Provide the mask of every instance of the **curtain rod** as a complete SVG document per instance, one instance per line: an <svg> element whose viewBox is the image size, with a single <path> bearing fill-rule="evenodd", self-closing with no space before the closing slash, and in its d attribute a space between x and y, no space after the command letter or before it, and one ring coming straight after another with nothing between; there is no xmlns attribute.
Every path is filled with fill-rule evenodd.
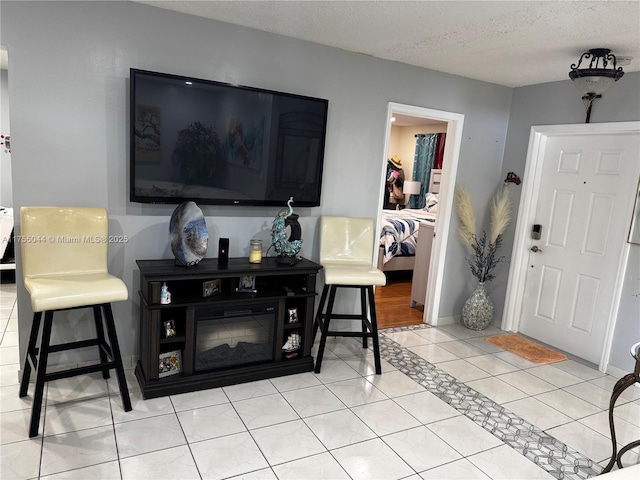
<svg viewBox="0 0 640 480"><path fill-rule="evenodd" d="M416 138L420 137L424 137L428 135L439 135L441 134L446 135L446 132L439 132L437 133L432 133L424 134L418 133L420 134L414 134L415 139Z"/></svg>

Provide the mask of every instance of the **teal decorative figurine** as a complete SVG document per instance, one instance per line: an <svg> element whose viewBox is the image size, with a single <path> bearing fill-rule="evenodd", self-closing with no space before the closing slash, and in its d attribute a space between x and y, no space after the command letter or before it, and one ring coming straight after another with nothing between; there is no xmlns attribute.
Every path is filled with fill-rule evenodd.
<svg viewBox="0 0 640 480"><path fill-rule="evenodd" d="M278 256L276 260L280 263L291 265L297 263L299 259L298 255L301 249L303 242L301 238L301 227L298 221L299 216L293 212L292 204L294 200L291 196L287 203L287 207L281 209L274 219L271 231L272 240L272 244ZM287 226L291 230L287 239Z"/></svg>

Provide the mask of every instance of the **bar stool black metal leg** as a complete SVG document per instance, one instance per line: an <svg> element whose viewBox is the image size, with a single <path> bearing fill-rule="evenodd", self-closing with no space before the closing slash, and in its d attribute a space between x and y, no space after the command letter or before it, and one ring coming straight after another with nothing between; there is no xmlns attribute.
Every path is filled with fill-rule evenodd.
<svg viewBox="0 0 640 480"><path fill-rule="evenodd" d="M42 315L42 312L35 312L33 318L27 351L25 359L19 394L19 397L23 397L27 395L28 391L31 369L30 357L34 364L34 368L37 368L37 349L36 344L39 332Z"/></svg>
<svg viewBox="0 0 640 480"><path fill-rule="evenodd" d="M106 345L102 316L100 306L97 305L93 307L94 321L97 335L97 339L99 343L99 347L98 345L100 360L101 364L106 364L108 361L108 357L104 347ZM108 379L110 376L108 367L102 370L102 375L104 379Z"/></svg>
<svg viewBox="0 0 640 480"><path fill-rule="evenodd" d="M329 286L325 285L322 292L318 308L314 322L312 340L311 344L315 343L315 339L322 320L323 310L326 301L328 290L329 292Z"/></svg>
<svg viewBox="0 0 640 480"><path fill-rule="evenodd" d="M107 332L111 346L111 353L115 365L118 383L123 403L124 411L131 411L132 407L128 390L118 342L111 306L107 303L102 305L104 311L107 330Z"/></svg>
<svg viewBox="0 0 640 480"><path fill-rule="evenodd" d="M366 288L367 287L360 287L361 313L362 334L362 338L363 348L368 348L368 336L367 334L369 329L366 322L367 316Z"/></svg>
<svg viewBox="0 0 640 480"><path fill-rule="evenodd" d="M320 343L317 356L315 368L314 372L317 374L320 373L324 349L325 349L327 333L329 330L330 319L333 309L335 299L336 291L336 286L331 284L330 288L328 304L322 327Z"/></svg>
<svg viewBox="0 0 640 480"><path fill-rule="evenodd" d="M636 440L628 444L622 448L620 450L617 456L617 464L619 469L625 468L624 467L622 463L622 456L628 451L640 446L640 440Z"/></svg>
<svg viewBox="0 0 640 480"><path fill-rule="evenodd" d="M610 460L601 473L606 473L612 470L613 465L617 463L619 468L624 468L621 462L621 458L624 453L630 449L638 445L636 441L626 446L618 452L617 445L614 422L614 410L615 404L619 396L629 387L640 380L638 373L630 373L621 378L614 387L610 401L609 410L609 420L612 445L612 455ZM639 370L637 366L635 370Z"/></svg>
<svg viewBox="0 0 640 480"><path fill-rule="evenodd" d="M367 289L369 297L370 319L371 323L371 331L373 340L374 354L375 370L376 374L381 374L381 363L380 358L379 343L376 311L375 307L374 290L374 286L367 286Z"/></svg>
<svg viewBox="0 0 640 480"><path fill-rule="evenodd" d="M42 337L38 354L35 389L32 407L29 433L29 437L34 437L38 435L40 416L42 404L49 350L53 316L53 311L45 311Z"/></svg>

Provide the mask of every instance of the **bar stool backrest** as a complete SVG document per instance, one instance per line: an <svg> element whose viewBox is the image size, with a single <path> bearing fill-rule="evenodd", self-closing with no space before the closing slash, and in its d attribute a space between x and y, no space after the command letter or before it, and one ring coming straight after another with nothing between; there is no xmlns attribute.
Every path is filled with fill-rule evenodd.
<svg viewBox="0 0 640 480"><path fill-rule="evenodd" d="M22 207L20 211L21 229L21 253L23 278L82 273L107 272L108 236L108 219L107 210L103 208L67 207Z"/></svg>
<svg viewBox="0 0 640 480"><path fill-rule="evenodd" d="M373 220L369 218L360 218L321 216L320 221L320 264L334 263L367 265L371 266L373 261L375 228Z"/></svg>

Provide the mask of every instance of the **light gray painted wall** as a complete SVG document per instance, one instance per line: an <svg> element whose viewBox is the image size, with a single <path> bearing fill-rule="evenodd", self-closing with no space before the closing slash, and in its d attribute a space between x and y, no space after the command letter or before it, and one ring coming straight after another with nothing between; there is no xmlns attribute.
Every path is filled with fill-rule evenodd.
<svg viewBox="0 0 640 480"><path fill-rule="evenodd" d="M503 167L503 177L511 170L521 175L524 169L531 126L538 125L567 124L585 123L585 110L578 91L569 80L514 89ZM621 302L613 339L610 364L626 371L633 371L634 362L629 352L629 347L640 340L640 270L640 245L630 245L630 255L628 260ZM640 72L625 74L623 78L614 84L592 108L591 123L634 121L640 120ZM505 241L510 247L513 242L513 224Z"/></svg>
<svg viewBox="0 0 640 480"><path fill-rule="evenodd" d="M12 207L13 203L11 159L11 155L5 151L4 144L0 148L0 205L6 207ZM0 69L0 132L5 135L10 135L9 112L8 79L8 71L5 69Z"/></svg>
<svg viewBox="0 0 640 480"><path fill-rule="evenodd" d="M640 245L631 244L629 258L625 275L625 282L623 287L612 347L611 359L609 363L628 372L633 371L635 363L630 353L630 346L640 341Z"/></svg>
<svg viewBox="0 0 640 480"><path fill-rule="evenodd" d="M124 356L137 353L138 313L136 259L172 258L168 242L168 222L173 206L145 206L128 202L128 80L130 67L191 76L330 99L321 208L299 209L305 242L302 253L313 260L319 258L315 230L319 214L376 217L386 157L384 141L388 101L465 114L458 182L467 186L473 199L484 208L500 178L512 89L445 74L196 17L126 2L2 2L1 43L7 46L11 68L10 90L13 151L14 205L102 205L109 208L111 233L129 235L129 243L110 245L110 272L123 278L129 288L130 300L113 305ZM246 256L250 238L258 235L266 240L276 208L234 208L204 207L210 238L209 256L215 256L218 237L231 237L231 256ZM465 252L453 232L447 254L440 316L458 315L474 284L464 260ZM31 321L30 304L26 292L19 286L19 324L22 355ZM76 311L69 315L68 330L82 329ZM503 300L494 296L498 313Z"/></svg>

